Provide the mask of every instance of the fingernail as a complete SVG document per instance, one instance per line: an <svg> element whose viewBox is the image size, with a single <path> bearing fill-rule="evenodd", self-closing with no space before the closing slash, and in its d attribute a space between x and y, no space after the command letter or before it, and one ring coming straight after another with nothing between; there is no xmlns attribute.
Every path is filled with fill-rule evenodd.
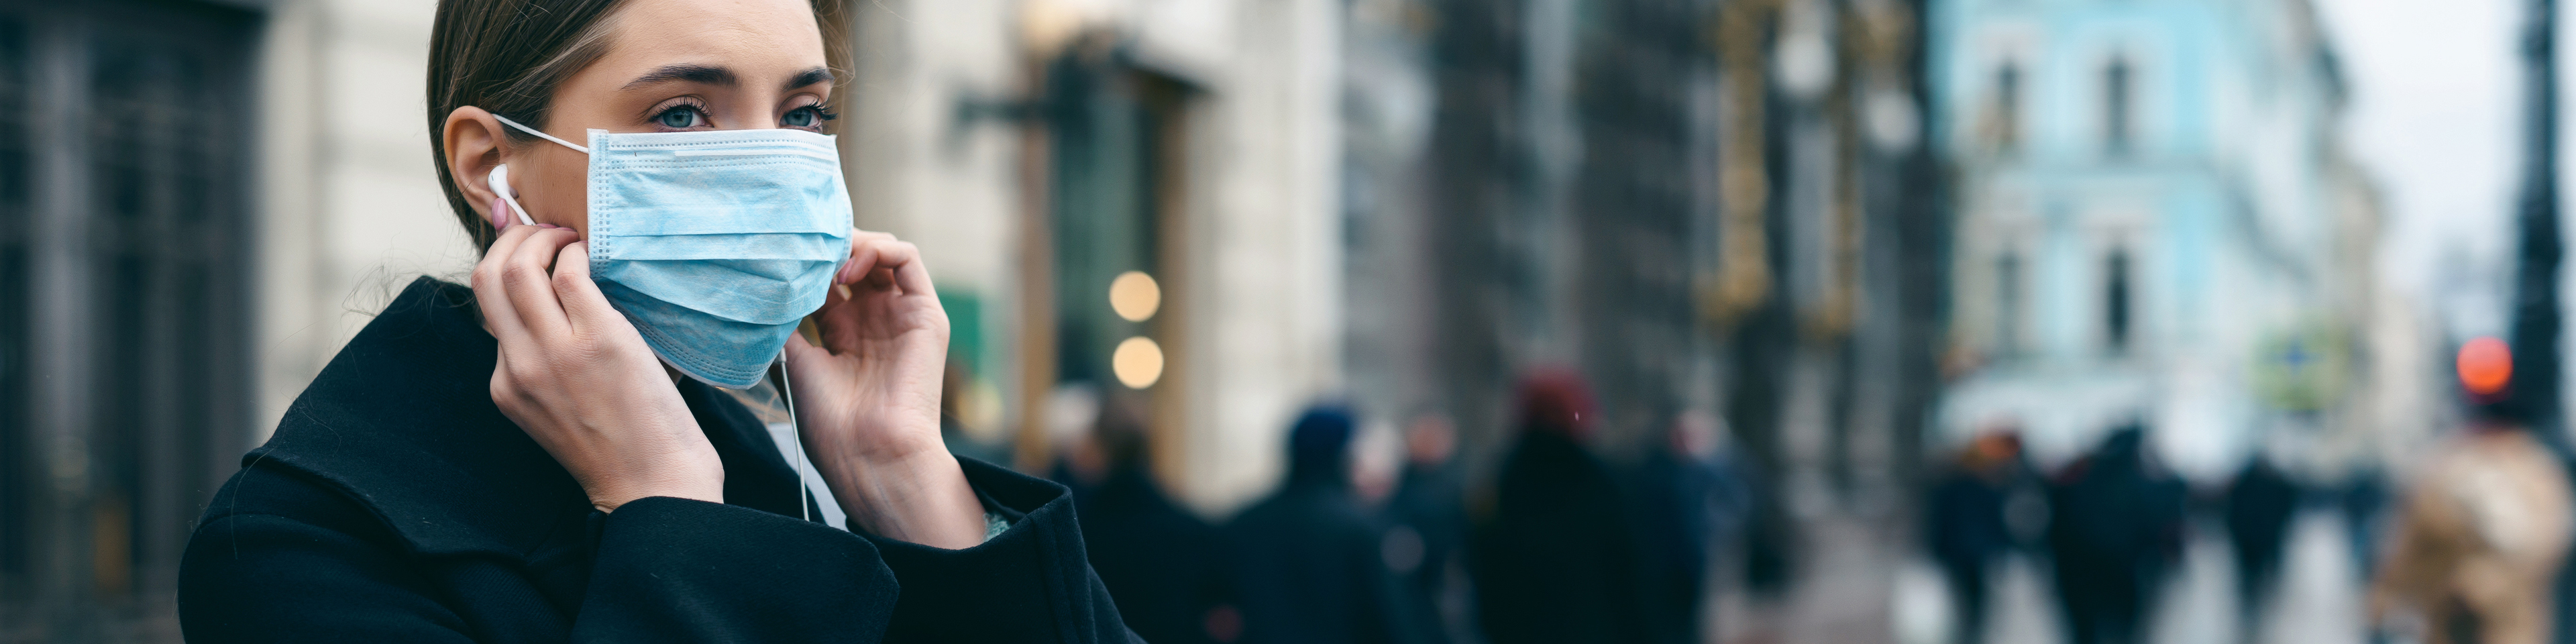
<svg viewBox="0 0 2576 644"><path fill-rule="evenodd" d="M496 231L505 229L510 225L511 221L506 212L506 200L496 197L493 201L490 209L492 225Z"/></svg>

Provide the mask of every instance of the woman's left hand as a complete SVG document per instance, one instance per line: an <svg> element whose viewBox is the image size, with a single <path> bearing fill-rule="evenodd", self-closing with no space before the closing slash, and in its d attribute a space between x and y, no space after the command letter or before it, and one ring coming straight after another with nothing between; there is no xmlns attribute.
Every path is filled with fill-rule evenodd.
<svg viewBox="0 0 2576 644"><path fill-rule="evenodd" d="M835 285L815 317L823 346L817 348L798 335L787 344L787 366L805 446L855 527L881 536L957 550L981 543L986 529L981 505L940 436L940 404L950 326L916 247L889 234L853 231L850 259L835 276Z"/></svg>

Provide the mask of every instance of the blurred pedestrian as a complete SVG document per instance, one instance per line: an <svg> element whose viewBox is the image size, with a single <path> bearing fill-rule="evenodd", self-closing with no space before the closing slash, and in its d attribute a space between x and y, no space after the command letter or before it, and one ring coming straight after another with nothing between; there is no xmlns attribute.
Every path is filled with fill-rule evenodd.
<svg viewBox="0 0 2576 644"><path fill-rule="evenodd" d="M1232 604L1241 620L1241 641L1248 644L1409 642L1417 631L1381 554L1380 529L1358 504L1350 483L1349 450L1355 423L1347 409L1321 405L1305 412L1289 431L1289 474L1281 489L1235 518L1225 529L1232 557Z"/></svg>
<svg viewBox="0 0 2576 644"><path fill-rule="evenodd" d="M1640 558L1646 628L1651 641L1680 644L1702 641L1701 607L1711 548L1735 525L1735 509L1742 505L1716 461L1716 422L1703 412L1676 415L1665 427L1661 441L1650 450L1639 471L1634 513L1641 541Z"/></svg>
<svg viewBox="0 0 2576 644"><path fill-rule="evenodd" d="M1381 554L1401 582L1410 611L1424 631L1418 640L1433 644L1471 640L1465 623L1467 594L1463 555L1468 526L1463 504L1463 485L1454 463L1455 433L1451 420L1440 414L1424 414L1410 423L1405 432L1406 458L1398 484L1384 511L1388 528L1381 542Z"/></svg>
<svg viewBox="0 0 2576 644"><path fill-rule="evenodd" d="M1216 603L1217 530L1172 501L1162 491L1151 472L1150 439L1136 401L1130 396L1111 396L1102 406L1091 439L1106 463L1106 476L1093 492L1076 503L1091 563L1131 630L1150 643L1179 644L1214 642L1206 629L1208 614Z"/></svg>
<svg viewBox="0 0 2576 644"><path fill-rule="evenodd" d="M1066 487L1078 505L1089 497L1108 476L1107 459L1100 449L1101 443L1093 437L1105 401L1100 389L1087 381L1060 385L1049 397L1045 409L1046 478Z"/></svg>
<svg viewBox="0 0 2576 644"><path fill-rule="evenodd" d="M1985 432L1964 448L1932 485L1926 507L1926 546L1941 569L1953 608L1953 644L1975 644L1983 641L1987 621L1991 567L2017 543L2007 518L2007 504L2017 486L2030 485L2030 477L2023 463L2018 436L2007 428Z"/></svg>
<svg viewBox="0 0 2576 644"><path fill-rule="evenodd" d="M2236 569L2239 639L2250 644L2257 641L2278 581L2289 524L2298 507L2301 490L2266 454L2256 453L2232 480L2224 494L2224 517Z"/></svg>
<svg viewBox="0 0 2576 644"><path fill-rule="evenodd" d="M2547 448L2526 428L2489 410L2422 463L2419 477L2402 499L2391 549L2370 594L2370 622L2380 624L2401 608L2420 618L2424 640L2433 644L2538 644L2551 633L2552 581L2569 547L2571 494L2565 470Z"/></svg>
<svg viewBox="0 0 2576 644"><path fill-rule="evenodd" d="M2375 466L2356 470L2349 475L2334 497L2343 522L2346 542L2356 570L2363 579L2375 578L2380 556L2381 535L2384 522L2383 517L2390 496L2387 474Z"/></svg>
<svg viewBox="0 0 2576 644"><path fill-rule="evenodd" d="M1636 546L1614 481L1605 466L1586 449L1591 402L1583 383L1569 373L1549 372L1530 377L1521 384L1518 439L1503 463L1491 515L1480 524L1472 546L1481 628L1495 644L1583 642L1646 642Z"/></svg>
<svg viewBox="0 0 2576 644"><path fill-rule="evenodd" d="M2063 469L2052 487L2048 535L2058 593L2071 643L2078 644L2135 644L2142 641L2153 598L2180 553L2187 490L2180 480L2160 468L2144 449L2145 427L2134 424L2114 431L2095 451Z"/></svg>

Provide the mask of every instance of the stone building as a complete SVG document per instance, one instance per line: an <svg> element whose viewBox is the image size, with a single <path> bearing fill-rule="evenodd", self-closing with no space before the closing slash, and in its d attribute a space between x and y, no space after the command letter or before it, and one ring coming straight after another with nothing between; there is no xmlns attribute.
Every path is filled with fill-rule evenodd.
<svg viewBox="0 0 2576 644"><path fill-rule="evenodd" d="M0 105L19 117L0 124L0 641L177 641L172 606L177 556L204 502L339 347L416 274L461 280L475 258L438 188L420 108L433 3L311 0L25 2L0 0ZM1336 1L1231 3L1100 0L859 0L843 6L856 59L842 98L841 145L860 224L921 243L953 317L958 415L972 435L1000 442L1036 436L1078 392L1132 390L1151 406L1165 481L1197 507L1217 513L1264 491L1280 471L1278 438L1301 404L1341 388ZM1019 456L1035 468L1048 457L1033 439Z"/></svg>

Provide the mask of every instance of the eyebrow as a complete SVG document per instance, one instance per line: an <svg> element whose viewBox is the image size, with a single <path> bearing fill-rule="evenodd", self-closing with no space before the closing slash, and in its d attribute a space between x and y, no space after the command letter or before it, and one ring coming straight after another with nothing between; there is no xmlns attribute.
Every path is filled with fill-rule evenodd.
<svg viewBox="0 0 2576 644"><path fill-rule="evenodd" d="M781 87L781 91L789 91L808 86L835 80L835 74L830 70L823 67L814 67L799 73L790 79Z"/></svg>
<svg viewBox="0 0 2576 644"><path fill-rule="evenodd" d="M739 85L739 78L731 70L721 67L691 64L675 64L657 68L627 83L622 89L630 89L663 82L680 81L729 87ZM825 67L814 67L798 73L782 85L782 91L790 91L799 88L835 80L835 74Z"/></svg>
<svg viewBox="0 0 2576 644"><path fill-rule="evenodd" d="M730 87L738 84L738 78L733 72L725 68L691 64L675 64L657 68L627 83L622 89L631 89L647 85L672 81L681 81Z"/></svg>

